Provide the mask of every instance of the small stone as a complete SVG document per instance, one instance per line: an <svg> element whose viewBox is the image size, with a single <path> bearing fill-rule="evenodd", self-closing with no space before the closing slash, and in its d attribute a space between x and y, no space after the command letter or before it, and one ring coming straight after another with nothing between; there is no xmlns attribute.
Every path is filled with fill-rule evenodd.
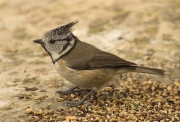
<svg viewBox="0 0 180 122"><path fill-rule="evenodd" d="M78 119L74 116L66 116L66 120L75 120Z"/></svg>
<svg viewBox="0 0 180 122"><path fill-rule="evenodd" d="M43 114L43 110L41 108L38 113L41 114Z"/></svg>
<svg viewBox="0 0 180 122"><path fill-rule="evenodd" d="M39 89L36 87L28 88L30 87L24 87L25 89L25 91L35 91Z"/></svg>
<svg viewBox="0 0 180 122"><path fill-rule="evenodd" d="M125 118L127 114L125 111L121 111L123 112L120 112L120 117Z"/></svg>
<svg viewBox="0 0 180 122"><path fill-rule="evenodd" d="M25 111L26 114L30 114L34 112L34 110L30 107L31 108L27 108Z"/></svg>
<svg viewBox="0 0 180 122"><path fill-rule="evenodd" d="M52 108L49 112L50 114L54 113L54 110Z"/></svg>
<svg viewBox="0 0 180 122"><path fill-rule="evenodd" d="M72 97L70 98L75 98L75 95L73 94L69 95Z"/></svg>
<svg viewBox="0 0 180 122"><path fill-rule="evenodd" d="M39 116L32 116L36 119L40 119Z"/></svg>
<svg viewBox="0 0 180 122"><path fill-rule="evenodd" d="M135 115L131 114L129 116L130 121L131 120L136 121L137 119L137 117Z"/></svg>
<svg viewBox="0 0 180 122"><path fill-rule="evenodd" d="M107 92L103 92L100 94L107 96L110 94Z"/></svg>
<svg viewBox="0 0 180 122"><path fill-rule="evenodd" d="M57 102L61 102L65 100L64 98L57 98L56 100Z"/></svg>
<svg viewBox="0 0 180 122"><path fill-rule="evenodd" d="M174 84L175 86L180 87L180 83L175 81Z"/></svg>
<svg viewBox="0 0 180 122"><path fill-rule="evenodd" d="M118 122L118 120L116 119L112 119L111 122Z"/></svg>
<svg viewBox="0 0 180 122"><path fill-rule="evenodd" d="M172 90L172 87L171 86L167 86L167 90L170 91Z"/></svg>
<svg viewBox="0 0 180 122"><path fill-rule="evenodd" d="M51 117L49 116L44 116L43 118L47 119Z"/></svg>
<svg viewBox="0 0 180 122"><path fill-rule="evenodd" d="M152 81L149 80L149 81L146 82L150 85L151 83L152 85Z"/></svg>
<svg viewBox="0 0 180 122"><path fill-rule="evenodd" d="M156 116L155 121L159 121L165 118L162 116Z"/></svg>
<svg viewBox="0 0 180 122"><path fill-rule="evenodd" d="M112 87L105 87L101 90L104 92L108 92L112 90Z"/></svg>
<svg viewBox="0 0 180 122"><path fill-rule="evenodd" d="M34 99L36 100L43 100L49 96L45 95L43 96L39 96Z"/></svg>

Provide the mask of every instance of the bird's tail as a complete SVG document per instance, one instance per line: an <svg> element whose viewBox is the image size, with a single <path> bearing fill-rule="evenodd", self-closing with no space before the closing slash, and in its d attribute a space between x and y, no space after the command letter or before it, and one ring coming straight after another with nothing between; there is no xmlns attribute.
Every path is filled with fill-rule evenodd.
<svg viewBox="0 0 180 122"><path fill-rule="evenodd" d="M154 68L150 68L146 67L136 66L135 68L135 72L144 73L152 74L159 75L164 75L165 74L165 70Z"/></svg>

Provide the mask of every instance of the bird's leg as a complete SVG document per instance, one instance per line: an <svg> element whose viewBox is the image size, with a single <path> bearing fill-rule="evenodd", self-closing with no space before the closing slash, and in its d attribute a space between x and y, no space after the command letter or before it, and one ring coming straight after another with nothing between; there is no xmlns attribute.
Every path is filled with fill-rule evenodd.
<svg viewBox="0 0 180 122"><path fill-rule="evenodd" d="M65 95L70 94L74 92L76 92L87 91L85 89L81 89L77 86L73 87L65 91L56 91L55 95L56 93L60 95L61 98L64 94Z"/></svg>
<svg viewBox="0 0 180 122"><path fill-rule="evenodd" d="M71 94L69 93L75 92L75 88L76 89L80 90L78 86L74 86L76 87L73 87L65 91L56 91L55 95L56 93L60 95L60 97L64 95Z"/></svg>
<svg viewBox="0 0 180 122"><path fill-rule="evenodd" d="M94 91L95 90L91 90L81 101L77 102L73 102L69 101L65 103L69 106L77 106L83 104L87 99Z"/></svg>

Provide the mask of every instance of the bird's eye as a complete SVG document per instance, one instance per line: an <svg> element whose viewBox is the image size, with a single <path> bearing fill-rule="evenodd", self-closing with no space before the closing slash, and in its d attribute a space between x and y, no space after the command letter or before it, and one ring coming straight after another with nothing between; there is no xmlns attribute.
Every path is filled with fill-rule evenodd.
<svg viewBox="0 0 180 122"><path fill-rule="evenodd" d="M56 43L54 42L56 41L51 39L49 42L52 44Z"/></svg>

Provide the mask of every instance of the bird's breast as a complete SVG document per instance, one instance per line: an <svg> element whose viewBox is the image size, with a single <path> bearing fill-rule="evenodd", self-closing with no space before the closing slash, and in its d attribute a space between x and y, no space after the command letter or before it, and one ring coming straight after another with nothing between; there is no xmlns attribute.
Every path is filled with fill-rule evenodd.
<svg viewBox="0 0 180 122"><path fill-rule="evenodd" d="M96 88L95 89L102 87L104 85L113 78L116 73L117 72L113 69L109 68L105 68L89 70L77 70L69 68L66 64L66 61L65 61L61 59L59 61L54 64L57 71L60 75L69 81L82 88L92 89Z"/></svg>

